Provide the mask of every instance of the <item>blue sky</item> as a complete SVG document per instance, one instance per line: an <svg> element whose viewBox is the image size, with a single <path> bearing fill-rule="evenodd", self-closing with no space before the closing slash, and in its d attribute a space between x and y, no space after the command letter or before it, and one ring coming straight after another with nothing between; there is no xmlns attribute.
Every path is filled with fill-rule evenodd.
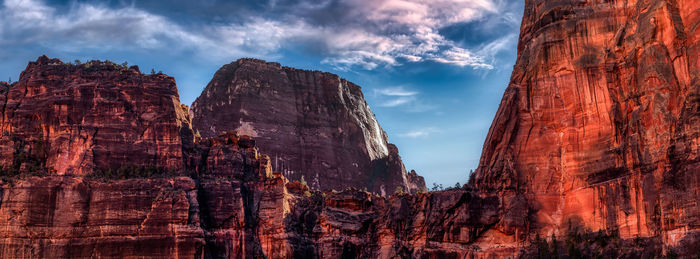
<svg viewBox="0 0 700 259"><path fill-rule="evenodd" d="M362 86L365 97L391 141L398 146L406 166L424 176L429 187L435 182L447 186L466 182L469 170L477 166L484 140L509 78L515 60L517 40L523 5L519 0L274 0L226 1L209 0L197 1L72 1L4 0L0 12L0 80L16 79L29 61L43 54L68 61L97 59L138 65L142 71L161 71L176 78L182 103L189 104L197 97L219 67L242 57L255 57L293 67L329 71Z"/></svg>

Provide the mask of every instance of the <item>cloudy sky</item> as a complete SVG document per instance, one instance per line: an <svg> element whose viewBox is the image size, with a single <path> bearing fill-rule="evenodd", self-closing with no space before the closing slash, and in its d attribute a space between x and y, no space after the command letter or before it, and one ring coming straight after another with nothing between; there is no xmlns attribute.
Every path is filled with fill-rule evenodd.
<svg viewBox="0 0 700 259"><path fill-rule="evenodd" d="M408 169L414 169L424 176L429 187L434 182L449 186L466 181L469 170L476 168L485 137L508 81L515 58L515 51L523 5L521 0L250 0L219 1L215 0L135 1L72 1L4 0L0 10L0 80L16 79L29 61L43 54L68 61L100 59L139 65L142 71L159 70L176 78L182 103L189 104L197 97L219 67L242 57L255 57L293 67L333 72L361 86L366 98L392 142L397 145Z"/></svg>

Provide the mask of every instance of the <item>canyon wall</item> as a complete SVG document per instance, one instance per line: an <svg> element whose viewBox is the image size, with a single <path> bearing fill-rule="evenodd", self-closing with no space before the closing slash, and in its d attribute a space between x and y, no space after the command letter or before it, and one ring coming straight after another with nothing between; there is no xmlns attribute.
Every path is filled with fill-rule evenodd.
<svg viewBox="0 0 700 259"><path fill-rule="evenodd" d="M700 226L700 157L700 2L688 0L590 1L560 1L526 0L517 58L512 76L484 145L481 161L475 176L475 185L483 193L500 194L504 211L528 218L527 222L504 222L498 229L518 229L516 240L532 239L535 234L547 237L564 235L574 226L590 231L616 232L623 238L657 237L667 246L681 245L700 249L698 234Z"/></svg>
<svg viewBox="0 0 700 259"><path fill-rule="evenodd" d="M384 194L392 194L399 186L405 191L416 192L425 188L422 177L408 177L396 147L387 141L387 137L364 99L360 87L333 74L317 71L310 71L284 67L279 64L251 59L242 59L221 67L192 106L193 128L203 137L212 137L222 132L235 130L240 133L255 137L260 148L271 157L274 169L293 181L303 178L312 188L326 190L354 187Z"/></svg>
<svg viewBox="0 0 700 259"><path fill-rule="evenodd" d="M510 248L491 244L489 251L482 251L474 242L497 221L499 212L498 196L482 197L470 191L458 189L440 192L396 195L388 198L351 188L338 192L317 192L297 181L290 182L279 173L273 173L269 157L258 153L254 138L230 133L199 141L188 151L202 154L201 159L193 161L201 166L193 175L175 177L165 176L124 178L103 173L94 173L90 176L29 176L4 179L0 191L0 258L83 258L106 257L193 258L461 258L477 255L512 256L517 254Z"/></svg>

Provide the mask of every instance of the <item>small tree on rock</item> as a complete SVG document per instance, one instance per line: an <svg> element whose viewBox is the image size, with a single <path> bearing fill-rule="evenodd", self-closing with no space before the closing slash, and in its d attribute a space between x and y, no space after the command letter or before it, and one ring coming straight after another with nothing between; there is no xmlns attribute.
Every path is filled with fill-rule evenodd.
<svg viewBox="0 0 700 259"><path fill-rule="evenodd" d="M308 187L308 185L303 175L300 180L300 183L303 185Z"/></svg>

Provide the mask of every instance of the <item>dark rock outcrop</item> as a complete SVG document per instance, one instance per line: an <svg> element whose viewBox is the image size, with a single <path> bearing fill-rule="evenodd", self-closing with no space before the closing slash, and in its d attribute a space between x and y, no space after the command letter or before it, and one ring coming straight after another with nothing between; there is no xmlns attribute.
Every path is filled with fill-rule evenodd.
<svg viewBox="0 0 700 259"><path fill-rule="evenodd" d="M303 177L312 188L327 190L354 187L384 194L391 194L399 187L406 191L416 191L423 187L419 182L410 182L396 147L388 143L386 135L379 125L364 99L360 87L333 74L316 71L309 71L283 67L279 64L250 59L242 59L220 68L202 94L192 105L193 127L203 137L216 136L222 132L235 130L255 138L259 147L271 158L274 170L282 172L288 179L299 180Z"/></svg>

